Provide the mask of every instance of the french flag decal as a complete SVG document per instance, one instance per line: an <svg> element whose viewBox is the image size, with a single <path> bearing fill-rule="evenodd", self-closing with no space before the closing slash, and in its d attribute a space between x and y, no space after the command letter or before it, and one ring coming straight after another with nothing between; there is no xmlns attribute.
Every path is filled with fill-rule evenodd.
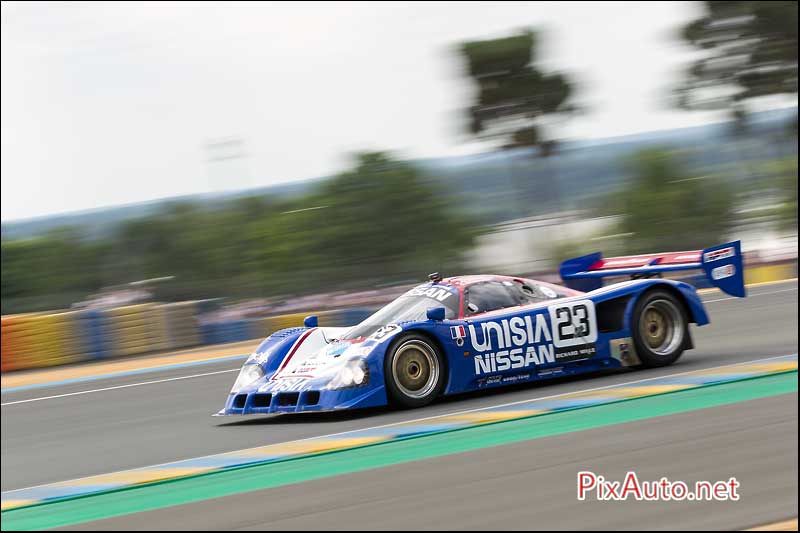
<svg viewBox="0 0 800 533"><path fill-rule="evenodd" d="M460 340L466 338L466 331L463 325L456 326L450 326L451 332L451 336L453 339Z"/></svg>

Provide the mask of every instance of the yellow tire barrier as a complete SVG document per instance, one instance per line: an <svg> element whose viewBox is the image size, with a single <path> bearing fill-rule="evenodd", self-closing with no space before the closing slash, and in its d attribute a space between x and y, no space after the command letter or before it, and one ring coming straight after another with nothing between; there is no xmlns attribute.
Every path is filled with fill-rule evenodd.
<svg viewBox="0 0 800 533"><path fill-rule="evenodd" d="M778 281L785 279L789 279L797 276L797 268L796 264L778 264L774 265L764 265L745 268L744 276L745 284L747 285L756 283L760 283Z"/></svg>
<svg viewBox="0 0 800 533"><path fill-rule="evenodd" d="M303 326L303 320L310 313L294 313L290 314L274 316L255 320L257 325L253 330L253 334L257 337L266 337L279 330L287 328Z"/></svg>
<svg viewBox="0 0 800 533"><path fill-rule="evenodd" d="M151 351L157 351L167 348L165 331L157 303L144 303L108 310L106 314L109 320L110 338L110 349L107 357L116 357L134 355Z"/></svg>

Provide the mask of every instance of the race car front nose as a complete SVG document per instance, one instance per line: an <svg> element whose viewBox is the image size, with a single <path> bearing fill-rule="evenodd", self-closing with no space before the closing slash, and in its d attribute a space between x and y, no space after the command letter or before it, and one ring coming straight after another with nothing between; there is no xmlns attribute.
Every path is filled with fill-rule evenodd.
<svg viewBox="0 0 800 533"><path fill-rule="evenodd" d="M295 412L311 410L319 410L320 390L306 390L304 391L292 391L272 393L267 392L231 393L227 399L223 414L264 414L280 412Z"/></svg>

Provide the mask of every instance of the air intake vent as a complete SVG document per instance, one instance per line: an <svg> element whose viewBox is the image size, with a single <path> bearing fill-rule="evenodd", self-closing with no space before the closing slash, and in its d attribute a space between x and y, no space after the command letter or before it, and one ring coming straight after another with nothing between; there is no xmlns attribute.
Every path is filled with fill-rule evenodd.
<svg viewBox="0 0 800 533"><path fill-rule="evenodd" d="M253 407L262 408L269 407L271 402L272 396L271 394L255 394L252 405Z"/></svg>
<svg viewBox="0 0 800 533"><path fill-rule="evenodd" d="M320 393L319 391L308 391L304 397L304 401L305 405L315 405L319 403Z"/></svg>
<svg viewBox="0 0 800 533"><path fill-rule="evenodd" d="M299 393L295 392L288 393L282 393L278 395L278 406L290 406L297 405L299 397Z"/></svg>
<svg viewBox="0 0 800 533"><path fill-rule="evenodd" d="M246 394L239 394L234 398L233 407L239 409L245 408L244 407L246 402L247 396Z"/></svg>

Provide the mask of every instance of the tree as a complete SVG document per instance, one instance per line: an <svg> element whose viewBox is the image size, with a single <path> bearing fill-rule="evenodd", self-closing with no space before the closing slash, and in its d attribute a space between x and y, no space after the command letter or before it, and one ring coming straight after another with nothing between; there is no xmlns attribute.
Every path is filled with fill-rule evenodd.
<svg viewBox="0 0 800 533"><path fill-rule="evenodd" d="M746 103L764 97L780 95L798 95L798 5L796 1L709 1L705 3L706 14L682 28L682 38L701 52L701 57L691 64L682 83L676 90L678 107L689 110L727 110L732 118L729 149L741 173L750 180L761 183L762 187L769 186L753 161L759 159L758 150L767 151L773 143L750 133ZM797 117L787 130L787 137L797 139Z"/></svg>
<svg viewBox="0 0 800 533"><path fill-rule="evenodd" d="M537 63L536 33L529 31L524 31L508 37L462 43L459 49L467 67L467 72L478 88L473 104L468 108L469 132L478 137L500 141L505 149L527 148L537 150L537 154L547 159L557 151L557 141L548 128L556 119L565 117L577 110L570 100L572 93L572 84L564 75L556 72L547 74Z"/></svg>
<svg viewBox="0 0 800 533"><path fill-rule="evenodd" d="M38 308L55 309L68 306L83 294L97 288L101 273L98 263L99 248L96 243L86 243L75 228L62 227L35 238L15 240L2 240L2 313L25 311Z"/></svg>
<svg viewBox="0 0 800 533"><path fill-rule="evenodd" d="M682 84L677 90L678 106L688 110L705 109L723 109L732 111L734 120L744 120L743 102L749 99L780 94L798 94L798 5L796 1L710 1L705 3L707 13L703 17L688 24L682 29L682 39L703 52L703 56L690 65Z"/></svg>
<svg viewBox="0 0 800 533"><path fill-rule="evenodd" d="M798 226L798 161L796 157L785 160L776 162L778 174L776 181L777 188L781 198L781 203L778 209L778 225L779 229L796 233Z"/></svg>
<svg viewBox="0 0 800 533"><path fill-rule="evenodd" d="M382 278L386 280L415 279L437 269L451 272L461 266L461 252L471 247L474 237L468 215L458 212L450 195L412 165L394 159L388 154L380 152L356 154L354 167L322 185L315 203L326 208L307 212L314 216L313 229L317 236L314 244L324 252L330 275L341 276L342 281Z"/></svg>
<svg viewBox="0 0 800 533"><path fill-rule="evenodd" d="M687 176L674 156L665 150L649 149L637 153L631 160L629 165L633 175L632 183L616 196L615 200L623 215L620 231L629 235L626 240L626 251L630 253L693 249L700 249L722 241L730 229L732 214L732 193L721 181L710 178Z"/></svg>

